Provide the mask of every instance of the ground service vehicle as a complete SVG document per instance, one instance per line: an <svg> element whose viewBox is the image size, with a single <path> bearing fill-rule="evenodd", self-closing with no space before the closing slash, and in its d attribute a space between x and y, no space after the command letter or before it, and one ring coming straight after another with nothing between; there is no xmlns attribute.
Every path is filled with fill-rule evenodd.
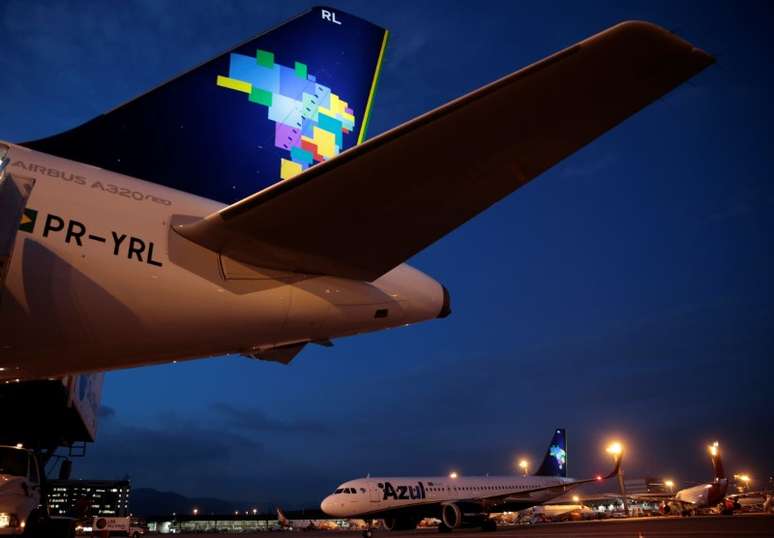
<svg viewBox="0 0 774 538"><path fill-rule="evenodd" d="M13 536L20 535L43 538L68 538L74 535L74 519L60 517L54 518L50 517L46 508L43 483L45 478L42 468L34 451L18 446L0 446L0 536Z"/></svg>
<svg viewBox="0 0 774 538"><path fill-rule="evenodd" d="M0 383L0 409L14 411L3 414L0 430L0 536L19 535L59 538L70 537L74 532L74 518L79 514L72 513L65 517L52 517L48 509L48 487L50 483L45 472L47 465L52 472L58 469L58 478L69 479L72 462L70 458L85 453L86 443L93 442L96 434L97 415L101 394L103 374L96 374L23 382Z"/></svg>

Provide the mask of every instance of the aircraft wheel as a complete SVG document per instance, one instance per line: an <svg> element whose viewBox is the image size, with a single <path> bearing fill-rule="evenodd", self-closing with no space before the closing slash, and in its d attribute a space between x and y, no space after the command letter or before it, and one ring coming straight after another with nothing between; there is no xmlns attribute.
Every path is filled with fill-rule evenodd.
<svg viewBox="0 0 774 538"><path fill-rule="evenodd" d="M451 533L452 529L442 522L438 525L438 531L441 533Z"/></svg>
<svg viewBox="0 0 774 538"><path fill-rule="evenodd" d="M43 527L45 523L45 518L41 511L36 509L29 514L27 518L25 527L23 532L23 536L35 538L43 536Z"/></svg>
<svg viewBox="0 0 774 538"><path fill-rule="evenodd" d="M45 526L46 532L42 535L46 538L75 538L75 524L73 520L67 519L49 519Z"/></svg>
<svg viewBox="0 0 774 538"><path fill-rule="evenodd" d="M482 525L482 531L487 532L493 532L497 530L497 528L496 521L492 519L487 519Z"/></svg>

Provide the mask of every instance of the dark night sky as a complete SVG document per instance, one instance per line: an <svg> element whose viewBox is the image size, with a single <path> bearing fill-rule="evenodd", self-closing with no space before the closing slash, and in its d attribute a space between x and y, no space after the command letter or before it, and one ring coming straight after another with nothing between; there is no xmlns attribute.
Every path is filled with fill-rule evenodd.
<svg viewBox="0 0 774 538"><path fill-rule="evenodd" d="M615 435L627 444L626 476L671 476L681 485L711 476L704 445L719 439L730 472L748 471L759 479L774 471L772 401L774 334L774 187L771 180L774 42L771 10L765 3L667 2L339 2L336 6L390 28L392 35L371 124L372 136L620 21L635 18L657 22L717 56L719 63L414 258L412 264L444 283L452 292L454 315L444 320L338 341L332 350L311 346L288 367L232 357L115 372L107 375L98 441L75 467L79 477L132 476L135 485L230 499L314 503L340 481L367 474L510 473L517 455L540 458L554 426L569 429L570 473L581 478L610 467L601 449ZM19 141L63 130L98 114L310 6L309 2L34 2L1 0L0 138Z"/></svg>

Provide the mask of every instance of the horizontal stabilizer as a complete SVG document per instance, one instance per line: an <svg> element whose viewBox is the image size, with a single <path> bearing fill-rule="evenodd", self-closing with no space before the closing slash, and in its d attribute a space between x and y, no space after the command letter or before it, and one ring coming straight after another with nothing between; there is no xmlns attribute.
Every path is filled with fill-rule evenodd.
<svg viewBox="0 0 774 538"><path fill-rule="evenodd" d="M198 222L175 228L185 237L240 261L264 267L311 274L324 274L369 281L384 274L711 64L714 58L663 29L645 22L625 22L400 126L297 175L246 198Z"/></svg>

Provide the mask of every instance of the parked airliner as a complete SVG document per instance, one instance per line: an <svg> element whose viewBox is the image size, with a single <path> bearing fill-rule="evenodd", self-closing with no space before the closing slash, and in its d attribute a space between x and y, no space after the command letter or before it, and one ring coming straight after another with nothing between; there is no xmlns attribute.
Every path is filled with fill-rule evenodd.
<svg viewBox="0 0 774 538"><path fill-rule="evenodd" d="M331 345L331 339L444 317L451 312L449 293L437 281L403 262L710 65L714 58L669 32L646 22L624 22L367 141L366 130L388 37L386 29L332 8L317 7L71 130L42 139L0 146L0 380L18 380L128 367L231 353L287 363L307 344Z"/></svg>
<svg viewBox="0 0 774 538"><path fill-rule="evenodd" d="M714 475L713 481L679 490L673 495L664 495L660 496L651 494L633 495L636 500L648 500L664 502L665 511L683 514L693 513L697 510L716 506L725 499L728 487L728 480L721 459L718 441L708 447Z"/></svg>
<svg viewBox="0 0 774 538"><path fill-rule="evenodd" d="M516 511L540 504L557 497L582 484L604 480L617 475L620 463L618 458L615 468L610 474L582 480L567 478L567 451L565 429L556 429L540 467L533 476L479 476L465 477L456 475L428 477L366 477L345 482L321 502L321 509L333 517L383 519L385 527L390 530L406 530L415 528L422 518L436 518L440 520L439 531L445 532L464 527L480 527L484 530L495 530L495 521L489 517L492 512Z"/></svg>

